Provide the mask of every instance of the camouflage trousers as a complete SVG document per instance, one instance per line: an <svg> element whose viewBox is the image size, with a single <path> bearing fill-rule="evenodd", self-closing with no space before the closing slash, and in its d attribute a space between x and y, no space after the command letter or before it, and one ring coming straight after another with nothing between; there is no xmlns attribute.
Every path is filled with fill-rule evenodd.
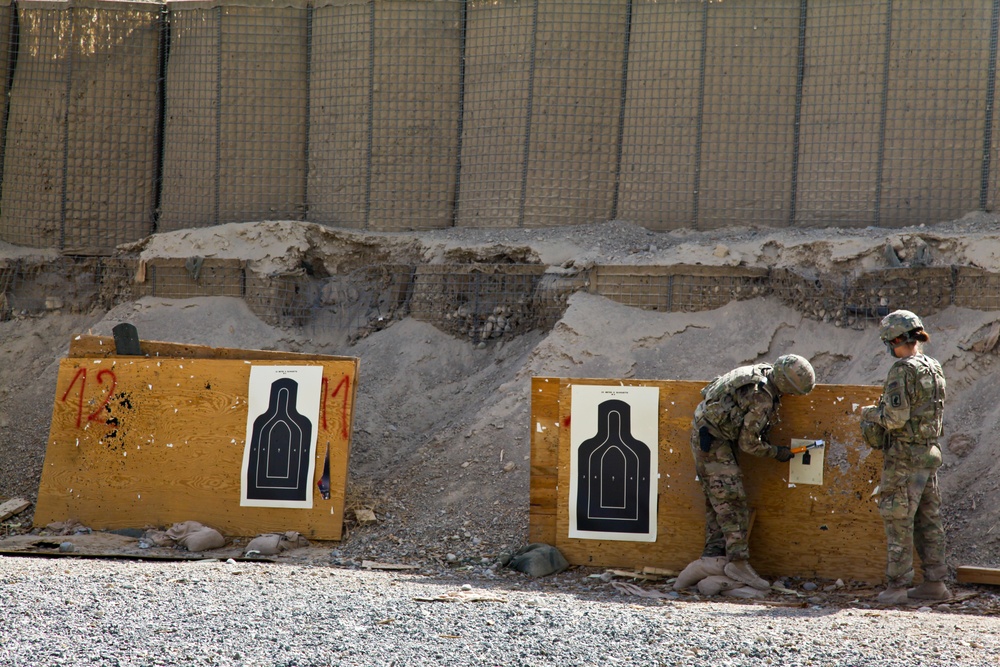
<svg viewBox="0 0 1000 667"><path fill-rule="evenodd" d="M882 475L879 508L884 524L887 541L887 581L890 588L908 587L914 579L914 548L920 557L925 581L941 581L948 575L945 560L945 537L940 513L941 497L937 479L936 468L912 467L907 463L887 459Z"/></svg>
<svg viewBox="0 0 1000 667"><path fill-rule="evenodd" d="M743 483L743 477L735 456L733 444L728 441L714 438L707 453L701 450L697 425L692 427L691 446L696 470L705 498L705 542L702 556L711 557L726 556L731 560L747 560L749 556L748 538L749 524L749 509Z"/></svg>

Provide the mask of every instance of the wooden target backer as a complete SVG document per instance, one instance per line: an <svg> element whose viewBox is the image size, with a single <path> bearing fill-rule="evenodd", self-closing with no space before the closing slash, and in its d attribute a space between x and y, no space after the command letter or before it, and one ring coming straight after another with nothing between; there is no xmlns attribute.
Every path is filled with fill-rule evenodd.
<svg viewBox="0 0 1000 667"><path fill-rule="evenodd" d="M342 534L344 497L358 370L357 358L292 354L197 347L197 358L166 356L183 346L143 341L144 356L70 356L60 362L51 427L34 519L37 525L74 519L94 529L167 527L179 521L196 520L232 537L293 530L313 539L339 540ZM306 365L322 367L322 393L316 426L318 434L314 467L312 508L270 508L240 506L241 480L248 414L247 399L250 371L253 365ZM76 340L76 355L87 349L115 350L105 339ZM329 499L318 491L329 449Z"/></svg>
<svg viewBox="0 0 1000 667"><path fill-rule="evenodd" d="M532 378L532 442L530 540L557 545L571 564L607 567L653 566L678 570L700 556L704 540L704 497L696 477L690 446L691 419L705 382L601 379ZM756 515L750 540L751 562L762 575L840 578L876 582L883 578L886 558L883 526L876 504L882 456L866 447L859 434L860 406L876 402L880 386L819 385L808 396L784 396L770 438L774 445L789 445L793 438L826 440L823 485L789 485L789 465L744 454L739 455L749 502ZM570 426L572 422L571 387L573 383L659 387L659 468L656 541L652 543L569 539L569 492Z"/></svg>

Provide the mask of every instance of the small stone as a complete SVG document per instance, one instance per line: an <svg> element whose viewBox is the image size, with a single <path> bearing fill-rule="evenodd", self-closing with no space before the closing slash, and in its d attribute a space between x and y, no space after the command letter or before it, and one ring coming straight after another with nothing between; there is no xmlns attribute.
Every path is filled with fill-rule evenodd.
<svg viewBox="0 0 1000 667"><path fill-rule="evenodd" d="M818 587L816 583L810 582L805 582L802 586L803 590L809 591L813 591L817 590Z"/></svg>
<svg viewBox="0 0 1000 667"><path fill-rule="evenodd" d="M66 541L59 544L59 551L63 553L69 553L75 551L75 545L71 542Z"/></svg>
<svg viewBox="0 0 1000 667"><path fill-rule="evenodd" d="M471 591L473 587L469 584L464 584L460 587L462 591Z"/></svg>
<svg viewBox="0 0 1000 667"><path fill-rule="evenodd" d="M449 562L453 562L457 561L457 557L456 555L452 553L448 553L446 556L446 560Z"/></svg>

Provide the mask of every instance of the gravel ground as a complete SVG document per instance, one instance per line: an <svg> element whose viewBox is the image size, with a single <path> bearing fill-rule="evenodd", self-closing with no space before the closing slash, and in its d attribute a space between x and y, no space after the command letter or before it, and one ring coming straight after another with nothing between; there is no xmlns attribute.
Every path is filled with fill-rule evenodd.
<svg viewBox="0 0 1000 667"><path fill-rule="evenodd" d="M584 569L534 581L507 569L485 578L460 571L385 572L336 567L228 561L129 561L74 558L31 558L0 556L0 665L14 667L41 665L276 665L300 667L324 665L738 665L911 666L1000 665L1000 618L994 612L967 614L958 604L947 608L893 610L806 603L804 607L744 602L704 602L695 598L651 599L618 593L614 586L589 577Z"/></svg>

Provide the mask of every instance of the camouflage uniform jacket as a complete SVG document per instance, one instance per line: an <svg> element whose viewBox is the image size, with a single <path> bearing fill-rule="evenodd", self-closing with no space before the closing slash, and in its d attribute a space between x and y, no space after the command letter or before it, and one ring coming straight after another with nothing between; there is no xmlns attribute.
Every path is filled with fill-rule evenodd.
<svg viewBox="0 0 1000 667"><path fill-rule="evenodd" d="M940 363L929 356L918 354L897 360L889 371L878 405L867 409L862 415L862 419L882 425L888 433L889 441L886 451L887 462L891 458L909 462L916 467L936 468L941 462L940 451L937 447L937 439L942 433L944 403L946 396L946 382Z"/></svg>
<svg viewBox="0 0 1000 667"><path fill-rule="evenodd" d="M697 427L706 426L715 438L737 444L740 450L758 457L775 457L778 449L767 441L766 434L777 408L780 394L770 380L772 367L769 363L737 368L717 378L702 390L703 400L695 409L694 422Z"/></svg>

